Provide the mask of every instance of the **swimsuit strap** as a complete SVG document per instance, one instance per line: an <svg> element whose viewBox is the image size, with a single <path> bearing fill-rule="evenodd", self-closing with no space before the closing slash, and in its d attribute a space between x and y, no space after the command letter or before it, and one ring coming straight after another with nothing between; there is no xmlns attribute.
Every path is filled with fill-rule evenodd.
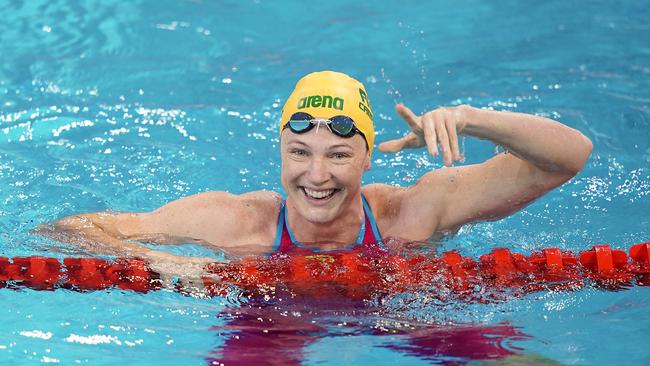
<svg viewBox="0 0 650 366"><path fill-rule="evenodd" d="M279 210L277 222L276 236L273 248L270 254L280 252L280 248L285 246L291 242L291 236L288 231L285 227L285 222L286 200L283 199Z"/></svg>
<svg viewBox="0 0 650 366"><path fill-rule="evenodd" d="M366 244L375 243L382 243L382 239L372 211L364 195L361 195L364 209L364 212L366 219L365 221L370 224L371 230L367 232L364 238L362 243ZM366 227L369 225L363 225Z"/></svg>
<svg viewBox="0 0 650 366"><path fill-rule="evenodd" d="M272 253L282 252L283 253L295 248L303 248L315 252L321 251L315 248L307 248L297 241L295 237L289 228L288 221L288 216L286 212L286 200L282 200L277 221L276 235ZM373 214L364 196L362 194L362 200L364 212L364 219L355 243L337 250L347 250L352 249L360 245L377 244L381 247L385 247L381 241L381 237ZM366 229L370 226L370 230Z"/></svg>

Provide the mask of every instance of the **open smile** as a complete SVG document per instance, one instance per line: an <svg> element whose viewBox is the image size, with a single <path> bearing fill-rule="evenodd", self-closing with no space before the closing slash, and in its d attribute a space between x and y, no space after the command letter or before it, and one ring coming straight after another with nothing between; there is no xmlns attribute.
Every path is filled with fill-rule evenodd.
<svg viewBox="0 0 650 366"><path fill-rule="evenodd" d="M341 189L315 190L302 186L300 188L306 196L310 199L321 201L326 201L333 197Z"/></svg>

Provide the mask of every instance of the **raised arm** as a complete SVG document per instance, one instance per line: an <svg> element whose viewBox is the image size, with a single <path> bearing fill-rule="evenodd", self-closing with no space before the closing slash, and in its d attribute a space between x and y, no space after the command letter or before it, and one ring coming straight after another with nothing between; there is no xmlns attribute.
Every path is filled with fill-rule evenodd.
<svg viewBox="0 0 650 366"><path fill-rule="evenodd" d="M429 233L444 231L454 231L464 224L480 220L496 220L517 211L543 194L567 181L578 173L590 155L592 148L592 142L578 131L553 120L533 115L477 109L469 106L449 107L437 109L419 117L402 105L398 105L397 110L413 131L403 138L383 143L378 147L383 151L392 152L407 148L427 146L432 155L436 156L440 147L445 165L450 166L453 160L461 160L457 136L461 134L489 140L503 147L506 151L480 164L435 170L426 174L412 187L395 191L396 219L411 217L428 218L419 226L420 241Z"/></svg>

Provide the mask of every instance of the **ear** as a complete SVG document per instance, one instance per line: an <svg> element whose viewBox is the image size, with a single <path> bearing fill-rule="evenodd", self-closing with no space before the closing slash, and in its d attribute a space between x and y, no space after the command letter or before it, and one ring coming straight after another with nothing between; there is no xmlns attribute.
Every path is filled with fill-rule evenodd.
<svg viewBox="0 0 650 366"><path fill-rule="evenodd" d="M371 159L370 152L368 152L365 159L364 164L364 171L369 171L371 168Z"/></svg>

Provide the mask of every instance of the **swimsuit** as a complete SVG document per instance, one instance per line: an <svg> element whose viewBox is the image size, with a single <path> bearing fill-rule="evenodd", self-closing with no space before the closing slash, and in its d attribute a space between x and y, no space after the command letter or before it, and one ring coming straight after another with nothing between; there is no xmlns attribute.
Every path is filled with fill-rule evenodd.
<svg viewBox="0 0 650 366"><path fill-rule="evenodd" d="M298 242L289 228L286 210L286 201L283 199L278 216L278 222L274 247L270 254L306 254L321 253L325 254L333 252L340 253L366 251L385 251L387 250L381 241L381 237L372 212L363 194L362 199L365 218L358 235L355 243L339 249L329 251L316 248L309 248Z"/></svg>

